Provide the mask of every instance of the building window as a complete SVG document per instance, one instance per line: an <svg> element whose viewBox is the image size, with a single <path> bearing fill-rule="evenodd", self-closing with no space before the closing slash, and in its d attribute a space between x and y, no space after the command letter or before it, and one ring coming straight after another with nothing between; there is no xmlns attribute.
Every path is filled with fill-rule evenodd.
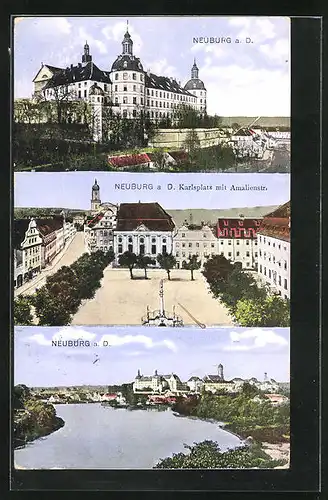
<svg viewBox="0 0 328 500"><path fill-rule="evenodd" d="M262 273L262 265L259 266L260 273Z"/></svg>
<svg viewBox="0 0 328 500"><path fill-rule="evenodd" d="M231 257L232 255L232 253L230 252L228 252L228 256Z"/></svg>
<svg viewBox="0 0 328 500"><path fill-rule="evenodd" d="M166 245L162 245L162 254L167 253L167 246Z"/></svg>
<svg viewBox="0 0 328 500"><path fill-rule="evenodd" d="M156 244L152 244L151 249L152 256L153 254L154 256L157 252L157 249Z"/></svg>
<svg viewBox="0 0 328 500"><path fill-rule="evenodd" d="M123 99L123 104L127 104L128 103L128 99L127 96L124 96Z"/></svg>
<svg viewBox="0 0 328 500"><path fill-rule="evenodd" d="M118 85L115 85L115 90L117 93L118 89Z"/></svg>
<svg viewBox="0 0 328 500"><path fill-rule="evenodd" d="M236 243L237 246L238 244L239 246L240 242L237 238Z"/></svg>
<svg viewBox="0 0 328 500"><path fill-rule="evenodd" d="M144 244L140 244L139 248L139 252L142 256L143 255L145 254L145 246Z"/></svg>
<svg viewBox="0 0 328 500"><path fill-rule="evenodd" d="M182 243L182 244L183 249L186 245L185 243Z"/></svg>
<svg viewBox="0 0 328 500"><path fill-rule="evenodd" d="M249 240L247 238L246 243L246 245L249 245Z"/></svg>
<svg viewBox="0 0 328 500"><path fill-rule="evenodd" d="M133 85L133 91L136 92L136 85Z"/></svg>
<svg viewBox="0 0 328 500"><path fill-rule="evenodd" d="M132 113L133 117L136 117L136 110L134 109Z"/></svg>
<svg viewBox="0 0 328 500"><path fill-rule="evenodd" d="M118 97L115 97L115 104L118 104L119 102L119 101Z"/></svg>
<svg viewBox="0 0 328 500"><path fill-rule="evenodd" d="M127 73L123 73L123 79L126 80L128 79L128 74ZM125 62L126 64L126 61Z"/></svg>
<svg viewBox="0 0 328 500"><path fill-rule="evenodd" d="M190 249L192 247L192 243L190 243L188 245Z"/></svg>
<svg viewBox="0 0 328 500"><path fill-rule="evenodd" d="M127 86L126 85L123 87L123 91L126 92L127 92Z"/></svg>
<svg viewBox="0 0 328 500"><path fill-rule="evenodd" d="M248 250L246 253L247 258L248 257L250 256L250 252Z"/></svg>
<svg viewBox="0 0 328 500"><path fill-rule="evenodd" d="M136 80L136 73L133 73L132 76L133 80Z"/></svg>
<svg viewBox="0 0 328 500"><path fill-rule="evenodd" d="M237 258L240 254L240 252L238 250L236 253Z"/></svg>
<svg viewBox="0 0 328 500"><path fill-rule="evenodd" d="M284 279L284 287L287 291L288 286L287 285L287 279Z"/></svg>
<svg viewBox="0 0 328 500"><path fill-rule="evenodd" d="M133 97L133 104L137 104L137 100L136 97Z"/></svg>
<svg viewBox="0 0 328 500"><path fill-rule="evenodd" d="M84 92L84 96L86 99L87 95L87 91L85 88Z"/></svg>
<svg viewBox="0 0 328 500"><path fill-rule="evenodd" d="M143 79L144 79L142 74L140 74L140 80L143 81Z"/></svg>
<svg viewBox="0 0 328 500"><path fill-rule="evenodd" d="M196 244L196 247L199 247L200 245L198 241Z"/></svg>
<svg viewBox="0 0 328 500"><path fill-rule="evenodd" d="M119 244L118 247L118 253L121 254L123 250L122 249L122 244Z"/></svg>
<svg viewBox="0 0 328 500"><path fill-rule="evenodd" d="M179 257L179 252L176 252L176 257Z"/></svg>
<svg viewBox="0 0 328 500"><path fill-rule="evenodd" d="M118 73L116 73L115 76L115 80L118 80Z"/></svg>
<svg viewBox="0 0 328 500"><path fill-rule="evenodd" d="M271 278L271 270L269 268L269 278Z"/></svg>
<svg viewBox="0 0 328 500"><path fill-rule="evenodd" d="M150 104L150 102L148 98L147 100L147 106L151 105Z"/></svg>
<svg viewBox="0 0 328 500"><path fill-rule="evenodd" d="M287 270L287 262L285 262L284 265L284 270Z"/></svg>
<svg viewBox="0 0 328 500"><path fill-rule="evenodd" d="M228 240L228 245L231 245L232 244L231 240Z"/></svg>
<svg viewBox="0 0 328 500"><path fill-rule="evenodd" d="M278 275L278 283L280 287L281 285L281 277L282 276Z"/></svg>
<svg viewBox="0 0 328 500"><path fill-rule="evenodd" d="M78 97L80 100L81 96L81 90L79 90L78 93Z"/></svg>
<svg viewBox="0 0 328 500"><path fill-rule="evenodd" d="M133 251L133 245L132 244L128 244L128 251L132 253Z"/></svg>

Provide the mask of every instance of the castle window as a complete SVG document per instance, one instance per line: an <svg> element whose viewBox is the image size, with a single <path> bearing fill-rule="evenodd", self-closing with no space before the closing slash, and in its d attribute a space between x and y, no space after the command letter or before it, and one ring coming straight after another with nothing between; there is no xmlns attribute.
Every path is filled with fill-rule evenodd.
<svg viewBox="0 0 328 500"><path fill-rule="evenodd" d="M134 118L135 116L136 118L136 110L134 109L132 113Z"/></svg>
<svg viewBox="0 0 328 500"><path fill-rule="evenodd" d="M173 103L171 101L171 109L173 107Z"/></svg>
<svg viewBox="0 0 328 500"><path fill-rule="evenodd" d="M127 87L126 85L123 87L123 91L127 92L125 91L127 91Z"/></svg>
<svg viewBox="0 0 328 500"><path fill-rule="evenodd" d="M160 107L162 107L162 102L160 101L159 105L160 103Z"/></svg>
<svg viewBox="0 0 328 500"><path fill-rule="evenodd" d="M153 97L154 95L154 91L152 89L151 94Z"/></svg>
<svg viewBox="0 0 328 500"><path fill-rule="evenodd" d="M133 91L136 92L136 85L133 85Z"/></svg>
<svg viewBox="0 0 328 500"><path fill-rule="evenodd" d="M158 91L155 92L156 97L158 97Z"/></svg>
<svg viewBox="0 0 328 500"><path fill-rule="evenodd" d="M80 84L79 82L78 87L81 88L81 83Z"/></svg>
<svg viewBox="0 0 328 500"><path fill-rule="evenodd" d="M107 84L104 84L104 91L107 91Z"/></svg>
<svg viewBox="0 0 328 500"><path fill-rule="evenodd" d="M118 253L121 254L123 250L122 245L121 243L119 246L118 244Z"/></svg>
<svg viewBox="0 0 328 500"><path fill-rule="evenodd" d="M118 104L119 102L119 101L118 97L115 97L115 104Z"/></svg>
<svg viewBox="0 0 328 500"><path fill-rule="evenodd" d="M153 119L154 115L154 112L152 110L151 112L151 116Z"/></svg>
<svg viewBox="0 0 328 500"><path fill-rule="evenodd" d="M143 75L141 74L140 76L140 80L143 81Z"/></svg>
<svg viewBox="0 0 328 500"><path fill-rule="evenodd" d="M148 98L147 100L147 106L151 105L150 104L150 102Z"/></svg>
<svg viewBox="0 0 328 500"><path fill-rule="evenodd" d="M143 99L141 96L141 104L143 105L144 104Z"/></svg>
<svg viewBox="0 0 328 500"><path fill-rule="evenodd" d="M132 74L133 80L136 80L136 73L134 73Z"/></svg>
<svg viewBox="0 0 328 500"><path fill-rule="evenodd" d="M162 92L160 92L159 95L159 97L162 97Z"/></svg>
<svg viewBox="0 0 328 500"><path fill-rule="evenodd" d="M128 103L128 99L125 95L123 98L123 104L127 104Z"/></svg>
<svg viewBox="0 0 328 500"><path fill-rule="evenodd" d="M80 100L81 96L81 90L79 90L78 93L78 97Z"/></svg>
<svg viewBox="0 0 328 500"><path fill-rule="evenodd" d="M154 104L154 101L152 99L151 101L151 105L153 108Z"/></svg>
<svg viewBox="0 0 328 500"><path fill-rule="evenodd" d="M123 110L123 117L126 118L127 116L127 110Z"/></svg>
<svg viewBox="0 0 328 500"><path fill-rule="evenodd" d="M87 97L87 91L85 88L84 93L84 97Z"/></svg>
<svg viewBox="0 0 328 500"><path fill-rule="evenodd" d="M167 93L167 100L169 97L169 93Z"/></svg>
<svg viewBox="0 0 328 500"><path fill-rule="evenodd" d="M115 92L119 91L118 90L118 85L115 85Z"/></svg>
<svg viewBox="0 0 328 500"><path fill-rule="evenodd" d="M147 91L147 95L150 95L150 92L148 88Z"/></svg>
<svg viewBox="0 0 328 500"><path fill-rule="evenodd" d="M115 80L118 80L118 73L116 73L115 76Z"/></svg>
<svg viewBox="0 0 328 500"><path fill-rule="evenodd" d="M137 104L137 100L136 97L133 97L133 104Z"/></svg>
<svg viewBox="0 0 328 500"><path fill-rule="evenodd" d="M158 101L156 101L156 107L158 107Z"/></svg>
<svg viewBox="0 0 328 500"><path fill-rule="evenodd" d="M202 99L200 99L200 103L202 103Z"/></svg>

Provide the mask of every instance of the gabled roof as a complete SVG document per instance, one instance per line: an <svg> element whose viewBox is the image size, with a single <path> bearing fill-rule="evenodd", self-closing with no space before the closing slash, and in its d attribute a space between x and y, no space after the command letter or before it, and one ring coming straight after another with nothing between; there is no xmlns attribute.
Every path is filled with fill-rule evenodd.
<svg viewBox="0 0 328 500"><path fill-rule="evenodd" d="M36 75L33 79L32 81L34 82L39 74L43 67L47 67L48 69L54 73L59 72L63 70L63 68L59 68L51 65L46 64L42 64L41 68L38 71Z"/></svg>
<svg viewBox="0 0 328 500"><path fill-rule="evenodd" d="M179 150L181 151L170 151L168 154L177 162L182 161L186 161L190 158L189 157L188 153L183 150Z"/></svg>
<svg viewBox="0 0 328 500"><path fill-rule="evenodd" d="M112 166L118 167L133 166L150 163L151 161L150 157L145 153L141 153L139 154L128 155L122 156L116 156L108 157L108 163Z"/></svg>
<svg viewBox="0 0 328 500"><path fill-rule="evenodd" d="M193 376L187 380L189 381L187 382L192 381L201 381L201 379L200 378L196 376Z"/></svg>
<svg viewBox="0 0 328 500"><path fill-rule="evenodd" d="M36 221L37 227L42 235L45 236L63 227L63 218L61 217L53 217L55 218L40 219L36 219Z"/></svg>
<svg viewBox="0 0 328 500"><path fill-rule="evenodd" d="M111 84L110 75L109 71L101 71L92 61L85 64L80 63L76 66L72 66L57 72L49 79L44 88L51 88L72 83L89 80Z"/></svg>
<svg viewBox="0 0 328 500"><path fill-rule="evenodd" d="M154 203L124 203L120 205L117 216L117 224L116 231L133 231L143 223L150 231L173 231L174 227L174 224L170 215L156 202Z"/></svg>
<svg viewBox="0 0 328 500"><path fill-rule="evenodd" d="M290 241L290 202L288 202L283 205L279 207L275 210L265 216L261 224L258 234L278 239L284 241Z"/></svg>
<svg viewBox="0 0 328 500"><path fill-rule="evenodd" d="M217 383L224 383L222 384L228 383L232 383L231 381L227 381L222 379L219 375L206 375L203 380L204 382Z"/></svg>
<svg viewBox="0 0 328 500"><path fill-rule="evenodd" d="M171 79L168 77L162 76L158 76L152 73L146 73L145 78L145 83L146 87L151 88L158 90L162 90L166 91L185 95L195 97L195 96L183 88L175 79Z"/></svg>

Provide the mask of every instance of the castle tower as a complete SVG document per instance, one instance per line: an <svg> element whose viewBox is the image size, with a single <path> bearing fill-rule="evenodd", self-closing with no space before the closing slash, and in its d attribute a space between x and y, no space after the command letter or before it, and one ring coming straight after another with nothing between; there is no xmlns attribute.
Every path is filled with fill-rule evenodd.
<svg viewBox="0 0 328 500"><path fill-rule="evenodd" d="M220 364L218 366L218 374L222 381L223 379L224 381L223 367L223 366L224 365Z"/></svg>
<svg viewBox="0 0 328 500"><path fill-rule="evenodd" d="M92 61L92 56L90 54L90 49L88 44L86 40L86 42L84 46L84 54L82 56L82 62L84 65Z"/></svg>
<svg viewBox="0 0 328 500"><path fill-rule="evenodd" d="M97 182L97 179L95 179L95 182L93 186L92 187L91 208L91 210L95 212L99 211L101 202L100 197L100 188Z"/></svg>
<svg viewBox="0 0 328 500"><path fill-rule="evenodd" d="M101 87L98 86L96 82L90 87L89 94L89 100L92 106L92 116L93 138L94 142L102 142L103 134L102 118L103 114L104 98L104 92Z"/></svg>
<svg viewBox="0 0 328 500"><path fill-rule="evenodd" d="M122 48L123 46L122 54L125 55L125 54L132 55L133 53L133 42L130 35L128 31L128 20L127 22L127 29L122 42Z"/></svg>
<svg viewBox="0 0 328 500"><path fill-rule="evenodd" d="M191 79L197 79L199 78L198 74L199 76L199 70L196 64L196 60L194 58L194 63L191 70Z"/></svg>

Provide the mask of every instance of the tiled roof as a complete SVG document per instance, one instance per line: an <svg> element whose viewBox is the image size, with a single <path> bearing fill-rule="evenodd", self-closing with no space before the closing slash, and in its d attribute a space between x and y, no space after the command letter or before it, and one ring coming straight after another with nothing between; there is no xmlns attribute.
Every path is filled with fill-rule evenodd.
<svg viewBox="0 0 328 500"><path fill-rule="evenodd" d="M185 84L184 88L187 90L194 90L192 89L199 90L206 90L204 85L203 81L198 78L192 78Z"/></svg>
<svg viewBox="0 0 328 500"><path fill-rule="evenodd" d="M176 93L185 95L195 97L194 95L189 92L179 85L177 81L168 77L162 76L158 76L152 73L146 73L145 79L145 83L146 87L164 91Z"/></svg>
<svg viewBox="0 0 328 500"><path fill-rule="evenodd" d="M93 228L104 216L104 213L102 212L100 212L90 220L87 224L89 228Z"/></svg>
<svg viewBox="0 0 328 500"><path fill-rule="evenodd" d="M245 218L219 218L217 224L217 238L255 238L256 234L260 227L261 219Z"/></svg>
<svg viewBox="0 0 328 500"><path fill-rule="evenodd" d="M116 231L133 231L143 223L150 231L173 231L174 227L174 224L170 215L157 203L124 203L120 205L117 216L117 224Z"/></svg>
<svg viewBox="0 0 328 500"><path fill-rule="evenodd" d="M100 70L93 62L89 62L84 65L80 63L76 66L72 66L57 72L50 78L44 88L52 88L61 85L66 85L77 82L89 80L111 84L110 76L109 72Z"/></svg>
<svg viewBox="0 0 328 500"><path fill-rule="evenodd" d="M231 383L231 381L227 381L222 379L219 375L207 375L207 376L203 378L204 382L221 383L225 384L226 383Z"/></svg>
<svg viewBox="0 0 328 500"><path fill-rule="evenodd" d="M36 219L36 221L37 227L42 235L45 236L63 227L63 218L61 217L53 217L55 218L40 219Z"/></svg>
<svg viewBox="0 0 328 500"><path fill-rule="evenodd" d="M152 161L151 160L148 155L149 154L143 153L139 154L130 155L122 156L116 156L108 157L108 163L112 166L118 167L133 166L150 163Z"/></svg>
<svg viewBox="0 0 328 500"><path fill-rule="evenodd" d="M199 377L195 376L192 377L188 379L188 383L190 381L201 381L201 379Z"/></svg>
<svg viewBox="0 0 328 500"><path fill-rule="evenodd" d="M179 151L170 151L169 154L176 162L183 161L187 161L189 157L188 155L185 151L181 150Z"/></svg>
<svg viewBox="0 0 328 500"><path fill-rule="evenodd" d="M258 234L278 239L284 241L290 241L290 202L288 202L283 205L279 207L275 210L265 216L261 224Z"/></svg>

